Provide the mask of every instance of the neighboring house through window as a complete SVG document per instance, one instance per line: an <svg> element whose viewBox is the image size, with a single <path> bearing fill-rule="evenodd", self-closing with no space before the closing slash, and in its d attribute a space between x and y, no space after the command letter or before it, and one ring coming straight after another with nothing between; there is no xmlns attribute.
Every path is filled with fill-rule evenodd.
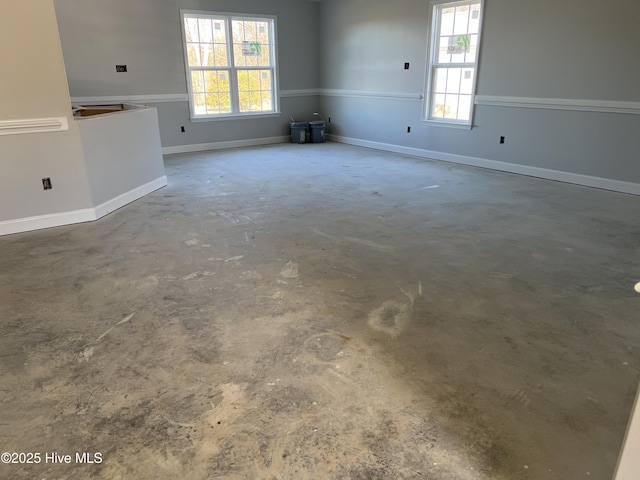
<svg viewBox="0 0 640 480"><path fill-rule="evenodd" d="M252 115L261 115L278 112L276 65L275 17L257 17L222 13L181 11L191 119L211 119L221 117Z"/></svg>
<svg viewBox="0 0 640 480"><path fill-rule="evenodd" d="M473 118L473 109L481 27L482 7L482 0L460 1L455 2L435 0L431 2L431 22L428 69L428 75L425 114L425 120L454 125L470 126Z"/></svg>

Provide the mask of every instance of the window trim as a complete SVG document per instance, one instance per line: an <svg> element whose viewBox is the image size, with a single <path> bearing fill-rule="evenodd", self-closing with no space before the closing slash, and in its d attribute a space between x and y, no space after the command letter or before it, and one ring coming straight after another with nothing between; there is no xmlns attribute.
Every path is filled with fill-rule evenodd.
<svg viewBox="0 0 640 480"><path fill-rule="evenodd" d="M241 119L250 119L279 116L281 115L280 106L279 71L277 53L278 48L277 29L277 17L273 15L226 12L180 9L180 18L182 39L182 45L190 118L191 122L215 121ZM224 18L227 26L227 48L230 52L228 69L230 73L230 80L229 80L232 109L239 108L235 112L213 115L196 115L191 76L191 69L189 65L185 26L185 16L195 16L201 18ZM273 42L273 49L271 47L272 65L263 69L272 69L272 94L273 110L264 112L257 111L245 112L240 112L237 85L233 84L237 81L237 71L244 68L233 66L233 47L232 24L233 19L253 21L261 21L270 20L271 24L271 34Z"/></svg>
<svg viewBox="0 0 640 480"><path fill-rule="evenodd" d="M484 0L431 0L429 3L429 23L430 27L427 42L427 59L426 64L427 68L425 82L425 92L423 105L422 122L429 125L463 129L473 129L475 114L475 101L478 75L481 53L481 46L484 12ZM480 6L479 23L476 59L474 65L474 77L472 86L470 114L468 121L434 118L430 117L432 98L432 92L437 61L437 48L440 30L440 25L436 14L437 8L442 6L453 7L464 5L468 5L479 2ZM462 68L467 64L453 64Z"/></svg>

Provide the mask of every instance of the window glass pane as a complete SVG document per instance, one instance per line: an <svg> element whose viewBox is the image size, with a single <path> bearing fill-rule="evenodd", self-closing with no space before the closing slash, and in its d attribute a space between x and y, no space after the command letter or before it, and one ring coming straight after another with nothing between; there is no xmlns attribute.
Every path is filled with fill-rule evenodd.
<svg viewBox="0 0 640 480"><path fill-rule="evenodd" d="M272 97L271 93L267 91L263 91L262 94L262 110L265 111L273 111Z"/></svg>
<svg viewBox="0 0 640 480"><path fill-rule="evenodd" d="M192 85L192 89L193 93L200 93L205 91L204 86L204 77L202 71L191 71Z"/></svg>
<svg viewBox="0 0 640 480"><path fill-rule="evenodd" d="M248 71L246 70L239 70L237 73L238 86L238 90L241 91L249 91L249 80Z"/></svg>
<svg viewBox="0 0 640 480"><path fill-rule="evenodd" d="M218 95L217 93L206 94L206 108L207 114L218 114L220 111Z"/></svg>
<svg viewBox="0 0 640 480"><path fill-rule="evenodd" d="M223 113L231 113L232 109L231 108L231 98L230 94L226 93L222 93L219 95L220 103L220 112Z"/></svg>
<svg viewBox="0 0 640 480"><path fill-rule="evenodd" d="M459 68L450 68L448 70L446 86L446 93L453 93L458 94L460 89L461 69Z"/></svg>
<svg viewBox="0 0 640 480"><path fill-rule="evenodd" d="M214 62L215 66L222 66L227 67L228 65L227 49L226 45L218 45L218 44L214 46Z"/></svg>
<svg viewBox="0 0 640 480"><path fill-rule="evenodd" d="M270 91L272 87L271 76L271 72L268 70L261 70L260 73L261 80L260 85L260 89Z"/></svg>
<svg viewBox="0 0 640 480"><path fill-rule="evenodd" d="M263 44L268 44L269 42L269 24L266 22L257 22L257 41Z"/></svg>
<svg viewBox="0 0 640 480"><path fill-rule="evenodd" d="M234 66L237 67L242 67L247 66L246 59L248 58L242 54L242 43L234 43L233 48L234 62Z"/></svg>
<svg viewBox="0 0 640 480"><path fill-rule="evenodd" d="M217 78L218 91L222 94L226 94L224 95L230 96L230 84L229 79L230 77L228 72L217 72ZM230 106L230 101L229 104Z"/></svg>
<svg viewBox="0 0 640 480"><path fill-rule="evenodd" d="M470 6L466 5L455 7L454 32L455 35L466 34L468 30L469 14L469 7Z"/></svg>
<svg viewBox="0 0 640 480"><path fill-rule="evenodd" d="M260 54L260 55L256 57L257 62L257 66L269 66L271 65L270 54L270 50L269 45L264 44L260 44L261 49Z"/></svg>
<svg viewBox="0 0 640 480"><path fill-rule="evenodd" d="M436 94L433 96L432 107L432 118L444 118L445 104L445 94Z"/></svg>
<svg viewBox="0 0 640 480"><path fill-rule="evenodd" d="M438 56L437 63L451 63L451 56L448 52L448 48L451 37L447 36L439 37Z"/></svg>
<svg viewBox="0 0 640 480"><path fill-rule="evenodd" d="M475 4L471 6L469 25L468 33L475 34L479 32L480 4Z"/></svg>
<svg viewBox="0 0 640 480"><path fill-rule="evenodd" d="M448 68L436 68L436 74L435 74L433 90L436 93L445 93L446 89L447 72Z"/></svg>
<svg viewBox="0 0 640 480"><path fill-rule="evenodd" d="M253 70L249 72L249 90L260 90L261 81L260 80L260 71L254 70Z"/></svg>
<svg viewBox="0 0 640 480"><path fill-rule="evenodd" d="M213 39L212 26L212 21L209 19L198 19L199 37L200 37L199 41L205 43L212 43Z"/></svg>
<svg viewBox="0 0 640 480"><path fill-rule="evenodd" d="M200 44L200 57L202 62L202 66L214 66L213 49L213 44Z"/></svg>
<svg viewBox="0 0 640 480"><path fill-rule="evenodd" d="M441 11L441 22L440 35L453 35L454 19L454 8L442 8Z"/></svg>
<svg viewBox="0 0 640 480"><path fill-rule="evenodd" d="M242 92L244 91L259 90L260 86L259 71L251 70L238 70L238 91Z"/></svg>
<svg viewBox="0 0 640 480"><path fill-rule="evenodd" d="M470 95L472 94L473 84L474 70L466 68L462 70L460 93Z"/></svg>
<svg viewBox="0 0 640 480"><path fill-rule="evenodd" d="M478 34L469 35L470 44L469 49L465 56L465 62L470 63L474 63L476 60L477 50Z"/></svg>
<svg viewBox="0 0 640 480"><path fill-rule="evenodd" d="M199 44L189 43L187 46L187 50L188 62L189 66L201 66L200 55L200 51Z"/></svg>
<svg viewBox="0 0 640 480"><path fill-rule="evenodd" d="M194 106L194 113L197 115L205 115L206 113L205 95L203 94L194 94L193 98Z"/></svg>
<svg viewBox="0 0 640 480"><path fill-rule="evenodd" d="M453 120L457 119L458 101L458 95L451 95L447 94L445 97L444 114L444 118L447 119Z"/></svg>
<svg viewBox="0 0 640 480"><path fill-rule="evenodd" d="M460 95L459 99L458 110L458 115L457 119L463 121L470 121L471 103L471 95Z"/></svg>
<svg viewBox="0 0 640 480"><path fill-rule="evenodd" d="M221 43L226 44L226 26L224 21L220 19L213 19L213 39L215 43Z"/></svg>
<svg viewBox="0 0 640 480"><path fill-rule="evenodd" d="M465 57L465 53L459 53L457 54L452 54L450 57L450 63L464 63Z"/></svg>
<svg viewBox="0 0 640 480"><path fill-rule="evenodd" d="M191 18L185 18L185 34L187 42L199 42L198 27L198 23L197 19Z"/></svg>
<svg viewBox="0 0 640 480"><path fill-rule="evenodd" d="M250 105L249 92L247 91L241 92L243 91L239 92L239 108L240 112L250 112Z"/></svg>
<svg viewBox="0 0 640 480"><path fill-rule="evenodd" d="M258 59L259 57L254 53L259 45L253 43L249 44L245 43L245 44L241 45L242 56L244 57L245 61L245 66L250 66L252 67L259 66Z"/></svg>
<svg viewBox="0 0 640 480"><path fill-rule="evenodd" d="M233 42L236 43L241 43L244 39L244 26L243 22L239 21L233 21L232 24L232 32Z"/></svg>
<svg viewBox="0 0 640 480"><path fill-rule="evenodd" d="M204 71L205 89L206 92L218 92L218 72L214 71Z"/></svg>
<svg viewBox="0 0 640 480"><path fill-rule="evenodd" d="M262 102L261 93L262 92L259 91L255 92L250 92L250 107L251 111L261 111L262 109Z"/></svg>
<svg viewBox="0 0 640 480"><path fill-rule="evenodd" d="M243 41L256 42L257 40L257 31L256 22L245 21L241 23L243 23L244 29L244 34Z"/></svg>

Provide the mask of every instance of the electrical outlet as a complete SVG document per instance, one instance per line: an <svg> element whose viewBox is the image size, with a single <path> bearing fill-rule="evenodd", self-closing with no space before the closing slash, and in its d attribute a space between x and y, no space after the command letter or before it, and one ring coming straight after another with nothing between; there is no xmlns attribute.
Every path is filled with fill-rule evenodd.
<svg viewBox="0 0 640 480"><path fill-rule="evenodd" d="M408 70L410 65L409 62L405 62L404 65L404 69L407 70Z"/></svg>
<svg viewBox="0 0 640 480"><path fill-rule="evenodd" d="M409 126L407 126L407 133L410 133L411 131L411 127Z"/></svg>
<svg viewBox="0 0 640 480"><path fill-rule="evenodd" d="M116 72L121 73L123 73L127 72L127 65L116 65Z"/></svg>
<svg viewBox="0 0 640 480"><path fill-rule="evenodd" d="M52 186L51 179L48 177L42 179L43 189L46 190L52 189Z"/></svg>
<svg viewBox="0 0 640 480"><path fill-rule="evenodd" d="M499 142L500 144L504 144L505 142L505 136L500 136L500 140Z"/></svg>
<svg viewBox="0 0 640 480"><path fill-rule="evenodd" d="M185 133L186 131L184 126L181 126L180 129L181 133Z"/></svg>

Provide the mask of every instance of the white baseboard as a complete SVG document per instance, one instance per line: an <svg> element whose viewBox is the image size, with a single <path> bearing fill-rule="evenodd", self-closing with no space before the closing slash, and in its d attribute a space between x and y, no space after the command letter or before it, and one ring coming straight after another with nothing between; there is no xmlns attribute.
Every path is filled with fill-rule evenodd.
<svg viewBox="0 0 640 480"><path fill-rule="evenodd" d="M283 143L290 141L290 136L286 136L270 137L231 141L227 141L199 144L195 144L175 146L163 147L162 150L163 155L167 155L183 153L198 152L203 151L225 149L243 147Z"/></svg>
<svg viewBox="0 0 640 480"><path fill-rule="evenodd" d="M163 176L159 178L147 183L107 201L94 208L96 220L134 201L146 195L167 185L167 176Z"/></svg>
<svg viewBox="0 0 640 480"><path fill-rule="evenodd" d="M5 235L18 233L60 226L86 222L95 220L95 212L93 208L43 215L28 217L0 222L0 235Z"/></svg>
<svg viewBox="0 0 640 480"><path fill-rule="evenodd" d="M28 217L4 221L0 221L0 236L5 235L30 231L85 222L94 221L123 206L136 200L149 193L167 185L167 179L165 175L155 180L116 197L94 208L89 208L66 212L57 213Z"/></svg>
<svg viewBox="0 0 640 480"><path fill-rule="evenodd" d="M328 134L327 139L331 141L369 148L448 162L529 176L596 188L635 195L640 195L640 184L555 170L524 165L514 164L481 158L422 149L353 138Z"/></svg>

